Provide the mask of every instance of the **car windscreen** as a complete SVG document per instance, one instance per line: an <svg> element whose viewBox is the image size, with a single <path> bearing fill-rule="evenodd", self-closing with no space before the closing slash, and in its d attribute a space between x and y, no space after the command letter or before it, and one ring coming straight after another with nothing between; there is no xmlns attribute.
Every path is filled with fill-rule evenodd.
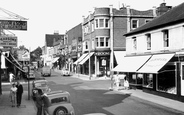
<svg viewBox="0 0 184 115"><path fill-rule="evenodd" d="M48 85L44 82L39 82L41 83L35 83L35 87L46 87Z"/></svg>

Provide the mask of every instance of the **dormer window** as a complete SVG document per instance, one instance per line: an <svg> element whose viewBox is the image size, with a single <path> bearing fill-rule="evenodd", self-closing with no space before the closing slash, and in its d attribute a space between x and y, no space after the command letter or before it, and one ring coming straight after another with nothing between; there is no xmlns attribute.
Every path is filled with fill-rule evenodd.
<svg viewBox="0 0 184 115"><path fill-rule="evenodd" d="M138 20L133 19L132 22L132 29L134 29L138 28Z"/></svg>

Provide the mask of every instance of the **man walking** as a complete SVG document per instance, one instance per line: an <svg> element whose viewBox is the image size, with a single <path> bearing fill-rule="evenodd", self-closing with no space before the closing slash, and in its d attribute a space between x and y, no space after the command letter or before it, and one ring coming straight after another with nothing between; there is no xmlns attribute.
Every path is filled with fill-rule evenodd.
<svg viewBox="0 0 184 115"><path fill-rule="evenodd" d="M21 82L17 81L17 86L16 84L17 90L17 106L18 108L21 104L22 97L23 91L23 86L19 83Z"/></svg>

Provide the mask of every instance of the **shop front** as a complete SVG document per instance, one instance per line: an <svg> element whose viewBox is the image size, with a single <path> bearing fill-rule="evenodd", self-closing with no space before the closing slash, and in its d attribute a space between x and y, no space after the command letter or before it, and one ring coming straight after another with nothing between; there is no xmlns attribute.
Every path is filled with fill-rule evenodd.
<svg viewBox="0 0 184 115"><path fill-rule="evenodd" d="M165 97L184 102L184 87L183 89L184 83L184 60L180 60L182 58L174 53L170 53L166 54L155 54L147 56L140 56L126 57L121 61L123 62L112 70L126 73L130 85L131 86L129 87L142 89L143 91Z"/></svg>

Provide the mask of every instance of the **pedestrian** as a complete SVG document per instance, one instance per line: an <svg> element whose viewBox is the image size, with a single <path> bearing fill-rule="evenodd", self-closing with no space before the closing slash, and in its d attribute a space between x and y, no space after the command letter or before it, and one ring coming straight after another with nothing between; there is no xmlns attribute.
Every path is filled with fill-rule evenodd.
<svg viewBox="0 0 184 115"><path fill-rule="evenodd" d="M16 92L17 96L17 99L16 97L17 101L17 106L18 108L21 104L22 96L23 92L23 88L22 83L21 85L19 81L17 81L17 86L16 84L17 90L17 94Z"/></svg>
<svg viewBox="0 0 184 115"><path fill-rule="evenodd" d="M11 72L9 72L9 81L12 86L12 82L14 81L15 77L13 73Z"/></svg>
<svg viewBox="0 0 184 115"><path fill-rule="evenodd" d="M16 84L12 84L12 86L10 90L10 98L12 103L12 107L15 107L16 101L16 95L17 89L15 85Z"/></svg>
<svg viewBox="0 0 184 115"><path fill-rule="evenodd" d="M44 115L49 115L48 108L50 105L49 100L46 93L43 93L42 97L43 103L43 109Z"/></svg>
<svg viewBox="0 0 184 115"><path fill-rule="evenodd" d="M126 77L124 79L124 87L126 90L129 89L129 83Z"/></svg>
<svg viewBox="0 0 184 115"><path fill-rule="evenodd" d="M42 107L43 103L42 98L43 93L41 89L37 89L38 92L36 94L36 102L35 100L37 109L37 115L42 115Z"/></svg>
<svg viewBox="0 0 184 115"><path fill-rule="evenodd" d="M119 74L118 72L114 79L114 82L116 86L117 90L119 90L120 80Z"/></svg>

